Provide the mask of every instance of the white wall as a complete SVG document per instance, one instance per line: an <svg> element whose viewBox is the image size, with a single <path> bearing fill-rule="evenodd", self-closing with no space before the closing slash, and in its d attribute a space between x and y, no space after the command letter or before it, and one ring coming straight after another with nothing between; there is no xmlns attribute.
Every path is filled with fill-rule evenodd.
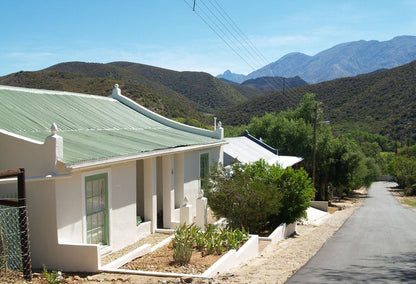
<svg viewBox="0 0 416 284"><path fill-rule="evenodd" d="M137 241L136 236L136 161L120 164L111 167L111 184L109 192L111 189L109 207L110 205L110 244L113 250L114 251L118 250Z"/></svg>
<svg viewBox="0 0 416 284"><path fill-rule="evenodd" d="M50 143L34 143L27 140L17 138L0 132L0 170L4 170L20 168L25 168L25 173L26 177L33 176L44 176L55 172L55 146Z"/></svg>
<svg viewBox="0 0 416 284"><path fill-rule="evenodd" d="M55 194L55 181L49 181L47 182L32 182L26 184L27 203L29 228L30 243L33 268L40 268L44 264L49 267L55 264L59 256L56 255L57 240L56 219Z"/></svg>
<svg viewBox="0 0 416 284"><path fill-rule="evenodd" d="M32 265L33 269L39 269L44 265L49 269L72 271L97 271L100 263L98 250L98 246L94 245L62 244L58 243L57 230L57 212L55 204L56 195L55 186L55 181L38 181L36 182L30 182L26 184L29 230Z"/></svg>
<svg viewBox="0 0 416 284"><path fill-rule="evenodd" d="M83 222L83 216L85 209L85 201L83 198L83 190L82 173L76 173L70 178L56 180L56 213L57 217L58 239L60 243L84 243L83 235L84 233Z"/></svg>
<svg viewBox="0 0 416 284"><path fill-rule="evenodd" d="M222 147L214 147L216 148L211 148L195 151L190 152L186 152L184 156L184 195L188 198L189 202L192 206L192 211L191 213L194 217L196 213L196 200L198 197L200 185L199 177L200 169L200 155L204 153L209 153L209 157L210 167L222 160Z"/></svg>
<svg viewBox="0 0 416 284"><path fill-rule="evenodd" d="M108 173L108 189L109 223L109 245L113 251L118 250L137 241L136 236L136 161L119 164L106 168L95 170L76 173L69 179L56 180L57 187L56 194L56 211L59 243L86 243L85 195L84 182L85 177L101 173Z"/></svg>

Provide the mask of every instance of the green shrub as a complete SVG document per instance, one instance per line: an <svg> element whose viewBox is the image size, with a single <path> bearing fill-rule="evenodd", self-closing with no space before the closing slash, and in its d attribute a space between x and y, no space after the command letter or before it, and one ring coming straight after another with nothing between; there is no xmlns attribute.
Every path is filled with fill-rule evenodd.
<svg viewBox="0 0 416 284"><path fill-rule="evenodd" d="M296 170L290 167L283 170L278 170L281 174L275 181L279 189L283 196L282 201L281 199L282 206L278 215L276 216L270 216L277 219L270 222L273 226L272 229L283 223L289 224L298 221L302 218L306 217L306 209L310 206L310 202L314 196L315 189L313 187L306 171L302 169Z"/></svg>
<svg viewBox="0 0 416 284"><path fill-rule="evenodd" d="M406 195L416 195L416 155L413 153L416 152L416 146L412 146L403 149L397 154L392 157L389 162L389 171L391 175L393 175L394 179L399 185L401 187L405 189Z"/></svg>
<svg viewBox="0 0 416 284"><path fill-rule="evenodd" d="M221 166L217 169L212 170L204 190L209 206L217 217L225 217L232 228L244 228L252 233L259 232L269 224L268 217L274 214L278 214L281 206L280 202L282 195L272 181L273 177L273 171L277 171L277 168L271 168L263 160L252 164L242 164L236 161L229 170Z"/></svg>
<svg viewBox="0 0 416 284"><path fill-rule="evenodd" d="M205 195L208 199L209 206L217 217L225 217L232 228L242 228L246 229L251 233L260 233L265 230L275 229L282 222L291 223L300 219L305 216L307 209L314 194L314 189L307 174L303 169L297 170L293 170L292 168L282 169L276 166L267 164L263 159L251 164L242 164L237 161L232 165L231 169L226 169L221 166L217 169L213 169L206 182Z"/></svg>

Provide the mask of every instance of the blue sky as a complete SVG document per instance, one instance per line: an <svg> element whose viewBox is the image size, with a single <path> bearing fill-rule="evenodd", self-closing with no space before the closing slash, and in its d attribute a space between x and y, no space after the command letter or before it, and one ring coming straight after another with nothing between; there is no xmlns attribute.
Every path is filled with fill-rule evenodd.
<svg viewBox="0 0 416 284"><path fill-rule="evenodd" d="M192 0L121 0L117 1L103 0L0 0L0 8L2 15L0 19L0 76L20 71L30 71L39 70L61 62L76 61L105 63L115 61L128 61L146 64L179 71L202 71L217 75L229 69L236 73L248 73L278 59L289 52L299 52L312 55L340 43L359 40L374 40L385 41L399 35L416 35L416 1L412 0L342 0L297 0L293 1L267 0L258 1L232 0L196 0L196 10L203 19L209 22L216 32L220 34L227 29L214 17L222 18L218 11L226 12L238 27L249 39L261 53L261 57L252 52L258 60L250 60L249 55L245 55L244 50L233 37L239 38L235 32L222 35L228 45L191 10ZM223 10L215 9L217 2ZM234 53L230 46L239 54Z"/></svg>

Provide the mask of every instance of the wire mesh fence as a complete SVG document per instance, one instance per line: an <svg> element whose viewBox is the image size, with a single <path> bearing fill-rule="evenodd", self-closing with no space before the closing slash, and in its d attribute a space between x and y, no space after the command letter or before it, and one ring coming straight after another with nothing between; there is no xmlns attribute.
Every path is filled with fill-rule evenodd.
<svg viewBox="0 0 416 284"><path fill-rule="evenodd" d="M0 178L17 177L17 186L18 190L17 198L4 198L4 196L0 197L0 276L6 276L11 273L18 271L22 272L24 280L32 280L31 267L31 261L29 239L29 231L26 202L25 185L25 174L24 169L18 169L16 170L0 171Z"/></svg>
<svg viewBox="0 0 416 284"><path fill-rule="evenodd" d="M26 207L16 207L0 206L0 275L3 276L13 271L18 271L23 272L31 269L31 267L27 267L30 256L28 253L22 253L22 245L28 246L28 239L21 239L20 222L22 218L26 224L26 229L27 227Z"/></svg>

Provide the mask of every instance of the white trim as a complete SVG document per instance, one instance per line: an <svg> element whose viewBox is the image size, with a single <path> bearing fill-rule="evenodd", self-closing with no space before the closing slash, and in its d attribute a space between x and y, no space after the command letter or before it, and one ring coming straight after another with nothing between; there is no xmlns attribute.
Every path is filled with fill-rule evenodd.
<svg viewBox="0 0 416 284"><path fill-rule="evenodd" d="M129 98L122 95L121 92L115 92L114 89L112 94L110 97L122 103L136 111L158 122L170 127L191 133L219 139L222 139L220 129L217 131L213 131L183 124L173 120L169 119L158 114L142 106Z"/></svg>
<svg viewBox="0 0 416 284"><path fill-rule="evenodd" d="M122 156L104 159L102 160L98 160L82 162L67 165L67 168L73 171L82 170L89 168L97 167L102 166L106 166L117 163L128 162L135 160L138 160L148 158L156 157L165 155L191 151L206 149L221 146L228 143L227 141L215 142L217 143L208 144L196 145L181 147L166 149L140 153L127 156Z"/></svg>
<svg viewBox="0 0 416 284"><path fill-rule="evenodd" d="M82 207L82 240L84 244L88 244L87 241L87 232L86 228L87 224L86 218L85 189L85 178L91 176L106 173L107 175L107 195L108 209L107 207L108 213L108 245L111 250L111 225L112 209L111 211L112 205L112 196L111 192L112 187L111 168L102 169L85 172L81 174L82 181L81 194L83 206Z"/></svg>
<svg viewBox="0 0 416 284"><path fill-rule="evenodd" d="M4 134L5 135L10 136L17 139L23 140L27 142L39 145L44 145L44 142L42 142L29 138L26 137L18 134L13 133L3 129L0 129L0 133Z"/></svg>
<svg viewBox="0 0 416 284"><path fill-rule="evenodd" d="M0 90L6 90L19 91L29 93L39 94L60 95L67 95L76 96L94 99L101 99L113 101L117 101L116 100L109 97L106 97L89 94L75 93L76 92L58 91L54 90L38 89L21 87L9 86L4 85L0 85Z"/></svg>
<svg viewBox="0 0 416 284"><path fill-rule="evenodd" d="M25 182L30 182L41 181L50 180L67 179L72 177L72 175L68 175L52 174L51 175L41 176L26 176L25 178ZM15 177L11 177L13 178L8 178L0 179L0 184L7 184L17 182L17 178Z"/></svg>

